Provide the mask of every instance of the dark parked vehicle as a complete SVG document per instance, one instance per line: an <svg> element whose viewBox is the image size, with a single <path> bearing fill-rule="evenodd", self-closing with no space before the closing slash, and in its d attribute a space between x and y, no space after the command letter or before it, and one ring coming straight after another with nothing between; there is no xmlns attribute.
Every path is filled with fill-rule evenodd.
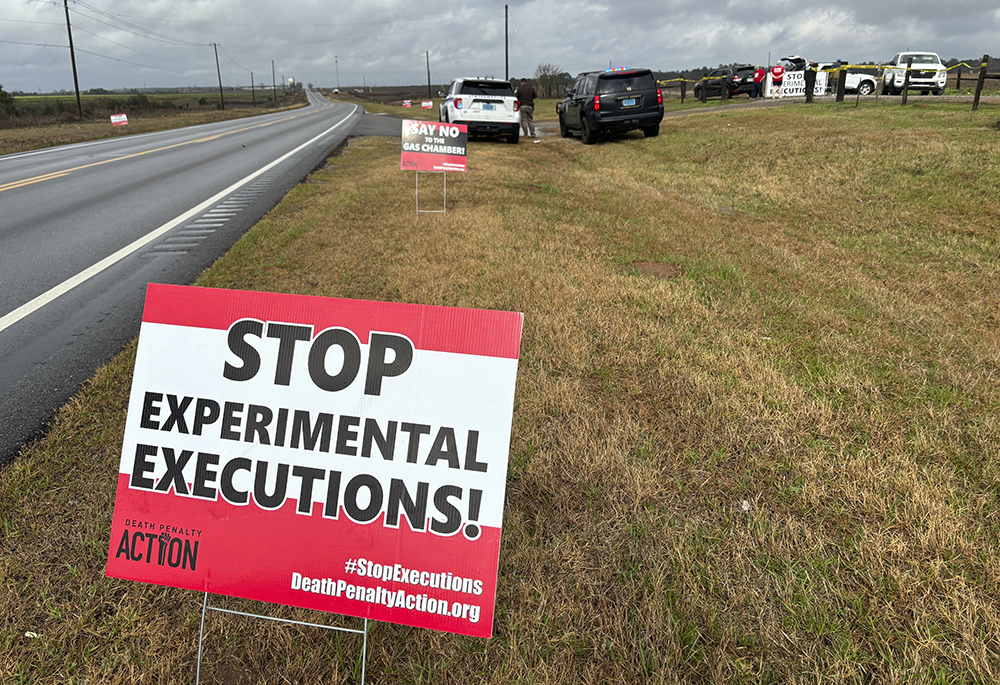
<svg viewBox="0 0 1000 685"><path fill-rule="evenodd" d="M705 92L705 97L722 97L722 89L724 85L728 89L727 97L731 98L739 94L751 94L753 86L753 74L756 68L751 65L739 65L732 67L721 67L710 72L704 81L699 81L694 88L694 96L701 100L703 87Z"/></svg>
<svg viewBox="0 0 1000 685"><path fill-rule="evenodd" d="M641 129L647 137L657 136L664 113L662 93L649 69L634 69L626 67L580 74L573 85L557 105L561 133L564 138L571 137L573 131L579 131L584 144L593 144L601 132L624 132Z"/></svg>

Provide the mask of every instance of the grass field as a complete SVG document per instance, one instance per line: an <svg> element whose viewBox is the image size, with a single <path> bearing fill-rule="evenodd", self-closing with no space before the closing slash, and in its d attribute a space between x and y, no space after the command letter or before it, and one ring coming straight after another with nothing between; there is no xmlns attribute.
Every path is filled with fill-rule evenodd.
<svg viewBox="0 0 1000 685"><path fill-rule="evenodd" d="M494 639L481 640L375 623L367 674L372 683L988 683L1000 680L1000 194L998 109L950 106L866 107L820 105L713 113L666 120L657 139L634 134L592 146L551 136L536 144L472 143L468 171L448 179L448 214L414 216L413 177L400 171L397 139L359 138L290 195L197 281L207 286L521 311L525 316L509 468ZM194 678L201 595L106 578L104 568L134 346L128 347L61 411L50 432L0 475L0 681L7 683L190 683ZM207 619L203 683L356 682L359 639L311 629L215 615ZM313 621L326 618L309 612L218 598L220 604Z"/></svg>

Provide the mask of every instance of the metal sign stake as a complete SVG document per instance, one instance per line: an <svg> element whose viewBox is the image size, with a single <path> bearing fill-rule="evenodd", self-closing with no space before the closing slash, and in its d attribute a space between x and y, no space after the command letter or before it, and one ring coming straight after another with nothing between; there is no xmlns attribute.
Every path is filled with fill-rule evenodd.
<svg viewBox="0 0 1000 685"><path fill-rule="evenodd" d="M418 216L421 213L446 213L447 199L447 172L416 171L416 212ZM440 210L419 210L419 175L422 173L442 174L443 178L443 208Z"/></svg>
<svg viewBox="0 0 1000 685"><path fill-rule="evenodd" d="M207 590L204 594L198 645L198 652L196 672L196 685L200 685L200 671L206 610L264 620L268 620L277 622L318 628L336 631L363 635L363 645L361 659L361 677L360 684L364 685L366 677L367 644L369 619L365 617L363 630L293 620L231 610L207 604L208 594Z"/></svg>

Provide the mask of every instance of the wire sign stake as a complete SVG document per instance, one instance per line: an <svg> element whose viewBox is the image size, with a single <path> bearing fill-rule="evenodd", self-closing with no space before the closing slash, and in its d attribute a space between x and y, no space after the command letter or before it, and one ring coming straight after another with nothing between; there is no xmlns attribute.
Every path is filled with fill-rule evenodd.
<svg viewBox="0 0 1000 685"><path fill-rule="evenodd" d="M359 630L337 626L298 621L226 609L208 604L208 591L204 595L199 634L196 674L196 685L200 685L200 670L202 659L202 652L206 611L208 610L223 613L290 624L299 625L354 634L359 634L363 636L363 643L361 657L361 674L360 685L364 685L366 677L366 664L369 619L364 618L364 628Z"/></svg>

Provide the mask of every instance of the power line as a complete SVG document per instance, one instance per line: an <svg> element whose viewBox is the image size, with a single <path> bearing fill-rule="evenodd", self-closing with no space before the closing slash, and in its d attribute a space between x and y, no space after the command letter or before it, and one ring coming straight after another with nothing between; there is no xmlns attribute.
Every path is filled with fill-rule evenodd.
<svg viewBox="0 0 1000 685"><path fill-rule="evenodd" d="M178 60L171 59L148 53L138 49L118 42L105 37L97 33L80 26L77 24L76 28L81 31L107 42L152 58L176 63L179 64L186 64Z"/></svg>
<svg viewBox="0 0 1000 685"><path fill-rule="evenodd" d="M399 23L407 23L423 21L436 21L444 17L449 17L453 16L462 17L469 15L489 13L497 13L493 8L485 10L469 10L456 15L451 13L445 14L412 18L397 18L386 20L359 22L348 22L324 24L313 23L301 24L255 23L245 23L198 21L153 17L149 17L121 14L109 16L123 17L148 21L156 21L183 24L218 26L273 28L323 28L344 27L364 25L381 25ZM47 0L34 0L40 2L47 2ZM88 6L78 0L79 4Z"/></svg>
<svg viewBox="0 0 1000 685"><path fill-rule="evenodd" d="M118 16L100 9L80 0L76 0L75 5L86 9L119 24L119 26L109 25L115 28L129 32L142 37L178 45L198 46L204 44L187 41L164 35L120 18ZM89 18L100 23L105 23L93 17ZM76 12L81 13L80 8Z"/></svg>
<svg viewBox="0 0 1000 685"><path fill-rule="evenodd" d="M521 36L518 28L516 22L512 22L514 26L515 33L528 61L529 66L534 63L529 54ZM511 12L511 18L513 21L513 15Z"/></svg>
<svg viewBox="0 0 1000 685"><path fill-rule="evenodd" d="M256 71L245 67L238 63L234 57L220 44L218 47L224 60L239 71L243 72Z"/></svg>
<svg viewBox="0 0 1000 685"><path fill-rule="evenodd" d="M172 73L183 75L186 75L186 72L177 71L160 67L142 64L108 56L77 47L77 52L82 52L97 57L125 64Z"/></svg>
<svg viewBox="0 0 1000 685"><path fill-rule="evenodd" d="M0 43L22 45L34 46L39 47L47 47L64 49L68 49L68 45L59 45L42 43L28 42L18 41L0 40Z"/></svg>
<svg viewBox="0 0 1000 685"><path fill-rule="evenodd" d="M17 23L32 24L43 25L60 26L63 25L59 22L47 22L26 20L6 19L0 18L0 21L4 22Z"/></svg>

